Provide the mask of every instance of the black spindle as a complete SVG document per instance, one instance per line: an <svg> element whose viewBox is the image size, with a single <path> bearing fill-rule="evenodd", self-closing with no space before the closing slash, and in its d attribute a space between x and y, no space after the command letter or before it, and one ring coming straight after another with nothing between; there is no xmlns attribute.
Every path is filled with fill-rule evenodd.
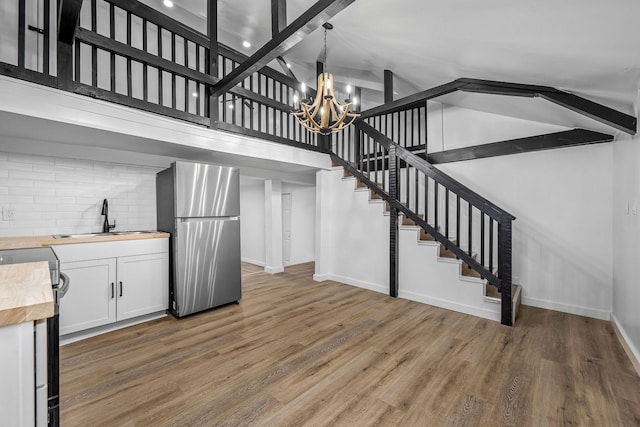
<svg viewBox="0 0 640 427"><path fill-rule="evenodd" d="M445 236L448 240L449 238L449 217L450 219L449 210L450 199L449 194L449 190L450 189L446 188L445 193Z"/></svg>
<svg viewBox="0 0 640 427"><path fill-rule="evenodd" d="M460 196L456 194L456 236L457 246L460 247L460 241L461 239L460 234L460 225L461 221L460 219L461 215L460 208Z"/></svg>
<svg viewBox="0 0 640 427"><path fill-rule="evenodd" d="M26 7L25 0L19 0L18 11L18 68L25 68L25 53L26 23Z"/></svg>
<svg viewBox="0 0 640 427"><path fill-rule="evenodd" d="M130 57L127 57L127 63L126 61L127 67L127 96L132 97L132 61ZM127 11L126 18L126 42L128 46L131 46L132 40L132 35L131 33L132 29L131 16L132 16L130 11Z"/></svg>
<svg viewBox="0 0 640 427"><path fill-rule="evenodd" d="M97 61L97 47L94 45L91 46L92 52L92 63L91 84L93 87L97 87L97 72L98 68ZM95 33L97 30L97 21L96 0L91 0L91 31Z"/></svg>
<svg viewBox="0 0 640 427"><path fill-rule="evenodd" d="M473 207L471 203L468 202L468 255L472 257L472 219L473 219L472 215L473 211L472 212Z"/></svg>
<svg viewBox="0 0 640 427"><path fill-rule="evenodd" d="M493 227L494 221L490 216L489 221L489 270L492 274L494 272L493 263L493 241L494 229L493 231L494 225Z"/></svg>
<svg viewBox="0 0 640 427"><path fill-rule="evenodd" d="M143 100L148 102L148 67L146 62L143 62ZM147 53L148 47L147 21L148 20L143 19L142 26L143 38L142 40L143 44L143 51Z"/></svg>
<svg viewBox="0 0 640 427"><path fill-rule="evenodd" d="M158 104L162 106L163 104L163 72L161 68L157 68L158 76ZM162 29L158 24L157 29L157 54L160 59L163 55L162 52ZM113 5L112 6L113 9Z"/></svg>
<svg viewBox="0 0 640 427"><path fill-rule="evenodd" d="M484 212L481 212L481 222L480 224L481 228L480 233L481 231L480 242L480 261L481 265L485 266L484 262L485 258L484 256L485 252L485 216Z"/></svg>
<svg viewBox="0 0 640 427"><path fill-rule="evenodd" d="M439 184L438 182L434 180L434 228L438 231L439 231L438 220L438 190Z"/></svg>
<svg viewBox="0 0 640 427"><path fill-rule="evenodd" d="M43 23L43 28L44 32L43 37L43 74L49 75L50 65L50 25L50 0L44 0L43 11L44 20Z"/></svg>
<svg viewBox="0 0 640 427"><path fill-rule="evenodd" d="M171 105L173 109L176 109L177 94L176 91L176 74L172 72L171 75L172 102ZM171 60L174 64L176 61L176 34L171 31Z"/></svg>

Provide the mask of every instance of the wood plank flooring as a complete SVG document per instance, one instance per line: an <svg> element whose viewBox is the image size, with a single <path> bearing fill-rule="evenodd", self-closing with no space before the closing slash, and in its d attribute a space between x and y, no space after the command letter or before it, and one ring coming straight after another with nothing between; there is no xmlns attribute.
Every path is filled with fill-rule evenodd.
<svg viewBox="0 0 640 427"><path fill-rule="evenodd" d="M523 306L513 329L493 322L333 282L313 282L313 263L287 268L283 274L270 275L253 266L243 265L243 301L184 319L164 318L61 347L61 421L63 426L497 426L502 425L533 426L561 425L640 426L640 381L608 322Z"/></svg>

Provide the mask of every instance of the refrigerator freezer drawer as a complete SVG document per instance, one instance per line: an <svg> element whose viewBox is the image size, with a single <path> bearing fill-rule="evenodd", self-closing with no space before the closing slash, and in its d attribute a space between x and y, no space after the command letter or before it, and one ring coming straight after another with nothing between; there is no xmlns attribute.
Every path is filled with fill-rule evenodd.
<svg viewBox="0 0 640 427"><path fill-rule="evenodd" d="M174 237L174 257L175 261L172 309L173 313L179 317L194 313L241 299L240 223L239 219L219 218L210 218L201 220L176 221L176 233Z"/></svg>
<svg viewBox="0 0 640 427"><path fill-rule="evenodd" d="M238 215L240 210L239 195L239 170L234 168L201 163L175 162L175 217L224 217Z"/></svg>

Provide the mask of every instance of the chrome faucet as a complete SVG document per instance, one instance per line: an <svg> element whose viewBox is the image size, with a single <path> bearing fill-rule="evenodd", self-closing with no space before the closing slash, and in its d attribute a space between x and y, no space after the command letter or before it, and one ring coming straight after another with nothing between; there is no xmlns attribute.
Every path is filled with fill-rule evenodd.
<svg viewBox="0 0 640 427"><path fill-rule="evenodd" d="M108 200L105 198L103 201L101 215L104 215L103 232L107 233L108 232L116 227L116 222L114 219L113 225L109 224L108 213Z"/></svg>

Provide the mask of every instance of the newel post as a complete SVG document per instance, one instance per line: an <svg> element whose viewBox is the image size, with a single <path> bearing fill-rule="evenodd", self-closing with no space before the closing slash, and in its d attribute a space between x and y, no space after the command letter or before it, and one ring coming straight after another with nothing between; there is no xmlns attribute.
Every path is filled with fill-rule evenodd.
<svg viewBox="0 0 640 427"><path fill-rule="evenodd" d="M498 227L498 260L499 276L501 280L501 323L508 326L512 326L513 321L512 316L512 221L509 217L501 220Z"/></svg>
<svg viewBox="0 0 640 427"><path fill-rule="evenodd" d="M389 165L390 219L390 225L389 270L390 274L389 279L389 293L391 297L398 297L398 210L396 205L398 197L398 167L396 153L396 147L393 143L389 148Z"/></svg>

